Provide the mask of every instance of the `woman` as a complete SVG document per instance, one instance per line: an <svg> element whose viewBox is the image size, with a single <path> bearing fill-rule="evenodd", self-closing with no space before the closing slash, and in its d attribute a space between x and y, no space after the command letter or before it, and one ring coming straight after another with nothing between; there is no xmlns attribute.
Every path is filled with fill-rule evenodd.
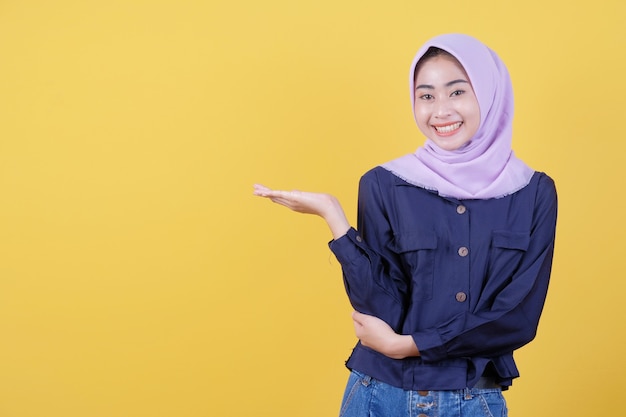
<svg viewBox="0 0 626 417"><path fill-rule="evenodd" d="M459 416L507 415L503 392L518 375L512 352L534 338L547 291L553 254L557 207L555 183L544 173L536 172L516 157L511 149L513 105L512 87L507 69L494 52L472 37L452 33L431 39L417 53L410 70L410 90L416 124L428 140L416 151L370 170L360 179L357 229L351 228L337 200L328 194L276 191L256 184L254 193L299 212L321 215L327 222L334 236L329 246L341 263L346 291L355 310L353 320L359 341L346 365L352 372L342 403L341 416L409 416L420 415Z"/></svg>

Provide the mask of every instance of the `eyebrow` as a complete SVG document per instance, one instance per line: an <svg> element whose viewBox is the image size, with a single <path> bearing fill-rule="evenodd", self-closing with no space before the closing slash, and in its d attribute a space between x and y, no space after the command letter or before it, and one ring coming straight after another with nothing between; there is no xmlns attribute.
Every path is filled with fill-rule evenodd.
<svg viewBox="0 0 626 417"><path fill-rule="evenodd" d="M465 83L469 84L468 80L462 79L457 79L446 83L444 86L449 87L455 84L460 83ZM421 88L428 89L432 89L436 88L432 85L424 84L420 84L415 87L415 89L419 89Z"/></svg>

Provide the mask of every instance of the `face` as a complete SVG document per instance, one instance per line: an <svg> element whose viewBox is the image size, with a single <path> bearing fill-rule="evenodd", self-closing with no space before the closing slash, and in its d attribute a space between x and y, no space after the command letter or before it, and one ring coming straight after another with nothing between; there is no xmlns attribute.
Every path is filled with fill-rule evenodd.
<svg viewBox="0 0 626 417"><path fill-rule="evenodd" d="M433 141L436 145L442 149L450 151L458 149L469 142L480 126L480 111L478 102L468 77L463 68L456 59L445 55L441 55L429 59L421 64L415 78L415 92L414 113L419 128L425 136Z"/></svg>

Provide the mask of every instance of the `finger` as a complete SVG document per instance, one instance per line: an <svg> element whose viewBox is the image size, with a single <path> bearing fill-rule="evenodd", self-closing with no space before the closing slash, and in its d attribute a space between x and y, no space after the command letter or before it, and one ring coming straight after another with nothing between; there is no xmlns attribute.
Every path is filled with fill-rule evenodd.
<svg viewBox="0 0 626 417"><path fill-rule="evenodd" d="M281 204L288 206L294 210L306 206L307 202L305 198L300 195L295 194L289 191L279 191L275 190L268 193L267 196L274 201L275 199L277 203L279 200Z"/></svg>
<svg viewBox="0 0 626 417"><path fill-rule="evenodd" d="M272 197L276 197L284 199L291 199L293 198L293 194L291 192L282 190L270 190L269 193Z"/></svg>
<svg viewBox="0 0 626 417"><path fill-rule="evenodd" d="M254 190L253 194L259 196L266 196L268 192L272 191L271 190L271 189L267 187L260 184L254 184L253 186Z"/></svg>
<svg viewBox="0 0 626 417"><path fill-rule="evenodd" d="M287 198L294 197L292 193L288 191L278 190L274 190L264 186L259 185L255 185L254 190L254 194L257 195L267 197L276 197Z"/></svg>
<svg viewBox="0 0 626 417"><path fill-rule="evenodd" d="M271 201L275 203L286 207L293 210L296 208L291 200L287 200L279 197L269 197Z"/></svg>
<svg viewBox="0 0 626 417"><path fill-rule="evenodd" d="M283 191L273 190L266 188L264 189L255 189L253 193L253 194L258 196L271 198L276 197L284 198L285 196L284 192Z"/></svg>

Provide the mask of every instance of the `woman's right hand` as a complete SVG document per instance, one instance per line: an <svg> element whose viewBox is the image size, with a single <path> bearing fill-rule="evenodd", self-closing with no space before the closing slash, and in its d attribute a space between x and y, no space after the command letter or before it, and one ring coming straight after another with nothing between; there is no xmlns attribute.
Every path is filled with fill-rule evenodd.
<svg viewBox="0 0 626 417"><path fill-rule="evenodd" d="M271 189L260 184L254 184L254 195L267 198L273 202L284 206L294 211L307 214L313 214L325 217L331 211L336 208L339 204L336 198L329 194L306 192L296 190L288 191Z"/></svg>
<svg viewBox="0 0 626 417"><path fill-rule="evenodd" d="M343 210L339 202L334 196L324 193L317 193L294 190L290 191L278 190L273 190L260 184L254 184L254 195L270 199L274 203L284 206L294 211L301 213L317 215L325 219L335 239L344 235L350 227Z"/></svg>

